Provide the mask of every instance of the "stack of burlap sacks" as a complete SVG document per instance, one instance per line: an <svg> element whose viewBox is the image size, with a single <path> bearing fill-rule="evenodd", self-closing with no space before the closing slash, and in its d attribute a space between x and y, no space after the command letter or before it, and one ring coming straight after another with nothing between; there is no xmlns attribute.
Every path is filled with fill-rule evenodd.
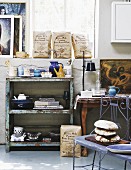
<svg viewBox="0 0 131 170"><path fill-rule="evenodd" d="M82 58L83 56L83 50L84 52L84 57L87 58L91 58L92 56L88 38L88 36L83 34L76 34L69 32L56 32L47 31L43 32L34 32L33 35L33 57L36 58L51 58L51 49L53 52L53 58L62 59L62 58L67 59L72 58L72 48L74 51L74 56L77 60L77 58Z"/></svg>
<svg viewBox="0 0 131 170"><path fill-rule="evenodd" d="M65 157L72 157L73 155L74 137L75 138L77 136L81 136L81 128L80 126L70 125L61 125L60 134L60 156ZM76 145L75 150L75 157L80 157L81 155L81 147L80 145Z"/></svg>

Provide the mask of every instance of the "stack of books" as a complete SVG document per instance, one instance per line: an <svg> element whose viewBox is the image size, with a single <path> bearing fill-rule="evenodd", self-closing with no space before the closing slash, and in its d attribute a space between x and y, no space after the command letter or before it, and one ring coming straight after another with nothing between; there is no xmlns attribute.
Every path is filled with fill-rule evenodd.
<svg viewBox="0 0 131 170"><path fill-rule="evenodd" d="M59 104L59 101L57 101L53 98L39 98L39 100L35 101L34 104L34 109L63 109L63 106Z"/></svg>

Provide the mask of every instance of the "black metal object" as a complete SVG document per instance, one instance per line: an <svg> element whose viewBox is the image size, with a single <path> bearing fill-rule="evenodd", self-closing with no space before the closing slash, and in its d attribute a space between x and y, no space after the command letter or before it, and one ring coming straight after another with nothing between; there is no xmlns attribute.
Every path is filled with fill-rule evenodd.
<svg viewBox="0 0 131 170"><path fill-rule="evenodd" d="M69 91L64 91L63 99L64 99L66 103L65 108L66 109L68 109L68 103L67 103L70 98L70 94Z"/></svg>
<svg viewBox="0 0 131 170"><path fill-rule="evenodd" d="M12 99L11 102L11 109L33 109L34 105L34 103L32 99L20 100Z"/></svg>
<svg viewBox="0 0 131 170"><path fill-rule="evenodd" d="M83 52L83 67L82 65L83 69L83 79L82 80L83 90L84 92L84 74L85 70L84 57L84 50Z"/></svg>
<svg viewBox="0 0 131 170"><path fill-rule="evenodd" d="M95 63L91 61L87 63L87 66L86 71L96 71L95 64Z"/></svg>
<svg viewBox="0 0 131 170"><path fill-rule="evenodd" d="M96 71L95 64L94 62L90 61L87 63L86 71ZM85 74L85 63L84 56L85 54L83 50L83 66L82 64L83 69L83 73L82 77L83 75L82 80L82 86L83 86L82 90L84 91L85 90L84 85L84 81L85 77L84 72Z"/></svg>

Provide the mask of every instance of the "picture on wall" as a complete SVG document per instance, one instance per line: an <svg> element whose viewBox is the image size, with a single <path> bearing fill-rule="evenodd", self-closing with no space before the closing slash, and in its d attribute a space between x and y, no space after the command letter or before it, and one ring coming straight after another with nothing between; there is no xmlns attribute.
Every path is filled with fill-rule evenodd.
<svg viewBox="0 0 131 170"><path fill-rule="evenodd" d="M131 61L130 59L124 60L121 59L117 60L100 60L101 77L101 87L104 88L108 89L109 87L107 86L115 86L120 88L120 92L118 93L125 94L130 94L131 90Z"/></svg>
<svg viewBox="0 0 131 170"><path fill-rule="evenodd" d="M14 19L14 43L13 54L15 55L17 51L22 51L22 16L15 16Z"/></svg>
<svg viewBox="0 0 131 170"><path fill-rule="evenodd" d="M1 15L0 18L0 57L13 57L13 45L14 29L14 17L10 15Z"/></svg>
<svg viewBox="0 0 131 170"><path fill-rule="evenodd" d="M25 38L26 28L26 19L27 21L26 12L26 7L27 3L26 3L27 1L26 0L22 0L19 2L15 0L3 0L5 1L0 0L0 14L3 15L8 15L21 16L22 18L22 40L20 44L19 45L22 43L22 51L25 51L26 42ZM18 30L20 25L15 24L15 28ZM14 23L15 22L19 23L18 22L18 19L15 19ZM18 42L18 39L17 40L15 39L14 40L15 42L13 43L16 43L16 41ZM18 38L18 37L15 36L14 38ZM14 53L16 50L16 49L14 49ZM18 51L18 46L17 48ZM21 48L20 46L19 48Z"/></svg>

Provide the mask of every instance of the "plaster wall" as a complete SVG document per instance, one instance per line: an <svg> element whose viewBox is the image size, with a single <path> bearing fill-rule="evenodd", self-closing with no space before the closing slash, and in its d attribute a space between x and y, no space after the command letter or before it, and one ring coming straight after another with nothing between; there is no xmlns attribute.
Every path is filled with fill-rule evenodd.
<svg viewBox="0 0 131 170"><path fill-rule="evenodd" d="M112 45L110 41L111 39L111 4L113 0L99 0L99 8L100 14L99 12L98 41L98 59L94 59L95 64L96 62L96 67L99 68L99 63L100 59L127 59L131 59L131 44L117 43L113 44ZM5 143L5 81L7 70L8 69L5 64L6 59L0 58L0 109L0 143ZM82 60L78 59L73 61L73 66L74 86L74 93L76 94L82 90ZM41 67L48 68L50 64L49 60L39 59L9 59L11 64L14 66L25 65L29 66L34 65L38 67ZM95 74L94 76L93 74L91 79L90 76L92 75L87 74L85 76L85 89L96 86L95 85ZM80 111L78 110L76 111L75 112L74 123L79 124L80 121L78 112ZM98 109L95 109L91 110L91 115L96 114L95 120L96 118L97 120L99 113ZM66 65L67 60L63 60L59 62L61 62Z"/></svg>
<svg viewBox="0 0 131 170"><path fill-rule="evenodd" d="M131 43L111 43L111 3L116 0L113 0L99 0L99 12L100 10L99 17L99 27L98 44L98 55L99 59L106 59L104 58L113 59L131 59ZM115 1L117 2L124 1L122 0L117 0Z"/></svg>

